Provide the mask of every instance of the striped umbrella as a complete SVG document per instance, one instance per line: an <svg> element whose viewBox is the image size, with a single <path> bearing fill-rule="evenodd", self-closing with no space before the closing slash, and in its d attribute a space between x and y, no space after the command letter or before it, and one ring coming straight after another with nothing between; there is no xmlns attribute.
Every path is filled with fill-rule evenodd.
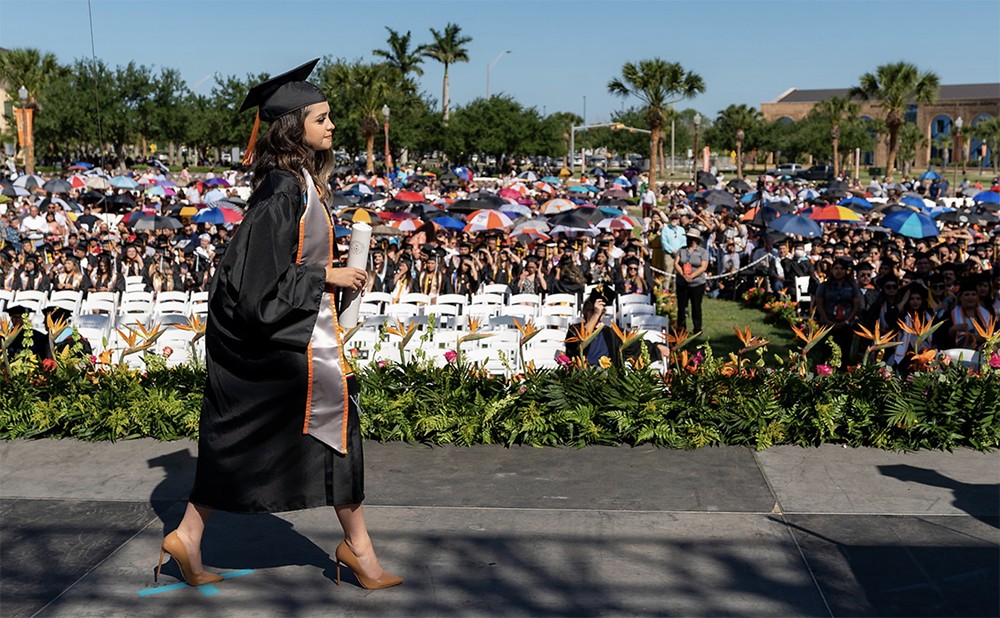
<svg viewBox="0 0 1000 618"><path fill-rule="evenodd" d="M863 222L862 217L851 209L841 206L830 206L814 209L809 218L817 222L832 223L852 223Z"/></svg>
<svg viewBox="0 0 1000 618"><path fill-rule="evenodd" d="M406 220L390 221L387 225L401 232L415 232L424 224L418 219L404 219Z"/></svg>
<svg viewBox="0 0 1000 618"><path fill-rule="evenodd" d="M381 222L379 215L370 210L359 207L351 207L343 209L339 212L338 217L342 220L356 222L362 222L370 224L376 224Z"/></svg>
<svg viewBox="0 0 1000 618"><path fill-rule="evenodd" d="M898 211L885 216L882 222L882 226L894 231L901 235L913 238L917 238L938 237L939 231L934 221L928 216L922 213L907 211Z"/></svg>
<svg viewBox="0 0 1000 618"><path fill-rule="evenodd" d="M539 242L545 242L551 239L551 236L534 228L525 228L519 231L512 232L509 236L510 239L515 241L527 243L538 241Z"/></svg>
<svg viewBox="0 0 1000 618"><path fill-rule="evenodd" d="M468 224L463 229L468 232L474 232L490 230L495 230L507 228L513 225L512 220L500 211L494 210L481 210L471 214L467 220Z"/></svg>
<svg viewBox="0 0 1000 618"><path fill-rule="evenodd" d="M627 217L615 217L602 220L597 223L597 227L600 229L606 229L610 230L621 229L630 230L635 227L634 223Z"/></svg>

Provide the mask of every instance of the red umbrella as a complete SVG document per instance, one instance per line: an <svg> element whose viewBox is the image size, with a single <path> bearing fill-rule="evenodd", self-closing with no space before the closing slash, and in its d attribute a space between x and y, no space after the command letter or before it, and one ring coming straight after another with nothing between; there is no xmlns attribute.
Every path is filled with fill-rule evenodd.
<svg viewBox="0 0 1000 618"><path fill-rule="evenodd" d="M419 219L407 219L406 220L396 221L390 221L388 225L402 232L414 232L424 225Z"/></svg>
<svg viewBox="0 0 1000 618"><path fill-rule="evenodd" d="M415 191L406 190L398 192L395 196L395 199L407 202L423 202L427 200L424 195Z"/></svg>

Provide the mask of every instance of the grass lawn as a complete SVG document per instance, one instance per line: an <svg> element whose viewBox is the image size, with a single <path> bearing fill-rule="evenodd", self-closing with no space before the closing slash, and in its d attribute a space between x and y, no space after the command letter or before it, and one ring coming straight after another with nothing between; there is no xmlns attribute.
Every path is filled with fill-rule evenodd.
<svg viewBox="0 0 1000 618"><path fill-rule="evenodd" d="M715 356L725 356L739 349L742 345L733 331L734 327L744 328L749 326L754 335L762 336L771 342L767 347L766 358L772 359L774 354L786 358L789 352L800 348L790 327L773 325L764 322L764 313L755 309L751 309L733 301L705 298L703 302L703 340L710 344Z"/></svg>

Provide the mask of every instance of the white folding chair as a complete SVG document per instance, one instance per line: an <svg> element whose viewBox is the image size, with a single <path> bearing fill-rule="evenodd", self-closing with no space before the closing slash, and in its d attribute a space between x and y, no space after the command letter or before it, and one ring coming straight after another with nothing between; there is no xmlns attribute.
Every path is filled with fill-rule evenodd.
<svg viewBox="0 0 1000 618"><path fill-rule="evenodd" d="M530 305L509 305L501 308L500 313L501 316L509 316L518 318L523 320L537 318L537 308Z"/></svg>
<svg viewBox="0 0 1000 618"><path fill-rule="evenodd" d="M190 293L189 302L193 304L196 303L207 303L209 299L209 293L206 291L196 291Z"/></svg>
<svg viewBox="0 0 1000 618"><path fill-rule="evenodd" d="M491 294L498 295L502 297L507 297L510 293L510 287L506 284L495 283L491 284L487 284L481 287L479 291L480 294Z"/></svg>
<svg viewBox="0 0 1000 618"><path fill-rule="evenodd" d="M542 303L541 296L537 294L522 293L513 295L508 298L507 305L510 306L527 305L525 306L539 307Z"/></svg>
<svg viewBox="0 0 1000 618"><path fill-rule="evenodd" d="M470 300L470 306L485 305L494 305L499 306L504 305L504 297L498 294L480 293L472 296Z"/></svg>
<svg viewBox="0 0 1000 618"><path fill-rule="evenodd" d="M641 294L627 294L618 297L618 306L620 310L627 305L636 304L651 304L651 299L649 295Z"/></svg>
<svg viewBox="0 0 1000 618"><path fill-rule="evenodd" d="M423 312L425 316L458 316L460 311L458 306L450 304L431 304L423 307Z"/></svg>
<svg viewBox="0 0 1000 618"><path fill-rule="evenodd" d="M661 332L669 330L669 317L656 315L633 315L631 323L631 327L651 331Z"/></svg>
<svg viewBox="0 0 1000 618"><path fill-rule="evenodd" d="M399 303L392 303L387 306L384 313L387 317L399 319L416 316L419 312L419 307L413 304Z"/></svg>
<svg viewBox="0 0 1000 618"><path fill-rule="evenodd" d="M549 368L555 368L559 366L556 360L556 355L565 353L565 348L563 342L548 342L541 344L530 346L526 345L522 351L522 362L526 367L529 363L533 363L536 369Z"/></svg>
<svg viewBox="0 0 1000 618"><path fill-rule="evenodd" d="M554 305L545 305L541 307L539 314L540 317L562 316L572 317L578 314L575 307L568 305L556 304Z"/></svg>
<svg viewBox="0 0 1000 618"><path fill-rule="evenodd" d="M416 292L410 292L401 296L398 304L408 304L420 306L428 305L432 303L430 295Z"/></svg>
<svg viewBox="0 0 1000 618"><path fill-rule="evenodd" d="M978 367L980 364L980 356L979 352L973 349L961 348L950 348L952 349L941 350L940 355L947 357L954 362L959 362L968 367Z"/></svg>
<svg viewBox="0 0 1000 618"><path fill-rule="evenodd" d="M75 313L79 311L84 296L82 291L68 290L54 290L49 295L48 307L55 304L63 308L65 308Z"/></svg>
<svg viewBox="0 0 1000 618"><path fill-rule="evenodd" d="M811 303L811 296L809 293L809 288L811 280L810 276L797 276L794 280L794 299L797 304L800 305L804 303Z"/></svg>
<svg viewBox="0 0 1000 618"><path fill-rule="evenodd" d="M30 309L33 313L38 314L46 306L48 299L48 292L36 290L19 290L14 293L14 298L10 305L20 305Z"/></svg>
<svg viewBox="0 0 1000 618"><path fill-rule="evenodd" d="M464 312L465 308L469 303L468 297L462 294L444 294L437 297L436 304L441 305L452 305L458 307L460 316Z"/></svg>
<svg viewBox="0 0 1000 618"><path fill-rule="evenodd" d="M575 314L578 306L577 298L576 294L558 293L546 295L543 302L543 307L554 306L569 306L573 308Z"/></svg>
<svg viewBox="0 0 1000 618"><path fill-rule="evenodd" d="M628 304L621 308L619 323L622 325L630 326L632 323L635 316L646 316L655 315L655 306L644 304Z"/></svg>
<svg viewBox="0 0 1000 618"><path fill-rule="evenodd" d="M129 301L139 301L153 303L154 301L154 295L152 291L136 290L131 291L127 290L121 295L120 304L121 305Z"/></svg>

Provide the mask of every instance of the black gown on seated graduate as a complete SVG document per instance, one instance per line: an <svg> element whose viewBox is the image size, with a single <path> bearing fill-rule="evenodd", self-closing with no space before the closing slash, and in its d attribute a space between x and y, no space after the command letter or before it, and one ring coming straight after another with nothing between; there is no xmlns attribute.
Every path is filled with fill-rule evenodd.
<svg viewBox="0 0 1000 618"><path fill-rule="evenodd" d="M359 387L353 374L345 380L349 402L345 442L347 454L342 454L303 431L310 386L310 341L325 289L324 269L296 263L304 205L303 191L294 175L283 171L272 171L250 198L246 215L223 257L211 286L206 343L208 376L200 425L199 450L195 485L189 498L194 504L237 513L271 513L319 506L360 503L364 500L363 457L357 403Z"/></svg>

